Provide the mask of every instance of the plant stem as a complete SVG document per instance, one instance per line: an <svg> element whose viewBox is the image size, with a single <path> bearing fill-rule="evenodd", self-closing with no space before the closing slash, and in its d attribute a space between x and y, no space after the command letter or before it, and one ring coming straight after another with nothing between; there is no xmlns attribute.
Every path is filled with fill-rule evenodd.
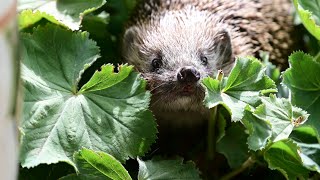
<svg viewBox="0 0 320 180"><path fill-rule="evenodd" d="M207 155L209 160L210 160L214 159L215 149L216 140L215 139L215 128L217 120L217 107L219 106L215 106L209 111L211 111L211 115L209 119L208 126L208 130L207 145L208 143L207 151Z"/></svg>
<svg viewBox="0 0 320 180"><path fill-rule="evenodd" d="M208 130L207 145L208 143L207 150L207 155L209 160L213 160L214 158L215 153L216 137L216 133L215 131L217 119L218 119L217 112L218 105L210 109L211 115L209 118L208 125ZM224 74L222 70L218 70L218 72L216 76L216 79L220 82L222 81Z"/></svg>
<svg viewBox="0 0 320 180"><path fill-rule="evenodd" d="M234 177L244 171L248 168L252 166L255 162L255 161L252 157L251 155L239 168L232 171L221 178L221 180L228 180Z"/></svg>
<svg viewBox="0 0 320 180"><path fill-rule="evenodd" d="M320 60L320 52L318 52L315 57L314 59L319 62L320 62L319 58Z"/></svg>

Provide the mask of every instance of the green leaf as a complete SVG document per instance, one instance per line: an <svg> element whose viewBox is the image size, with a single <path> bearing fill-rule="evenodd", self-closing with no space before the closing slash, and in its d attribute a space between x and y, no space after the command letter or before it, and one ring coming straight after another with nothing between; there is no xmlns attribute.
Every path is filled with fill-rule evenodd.
<svg viewBox="0 0 320 180"><path fill-rule="evenodd" d="M64 176L58 179L59 180L114 180L112 179L111 179L107 177L102 177L89 174L84 175L82 174L78 174L78 175L75 173L71 174L70 174L66 176ZM117 178L116 180L118 180Z"/></svg>
<svg viewBox="0 0 320 180"><path fill-rule="evenodd" d="M264 156L265 159L268 163L270 169L274 170L276 169L280 171L287 179L297 179L297 178L301 179L306 179L308 176L309 171L304 167L303 166L301 158L298 153L299 147L295 143L290 140L286 139L287 140L276 141L278 142L274 143L265 151Z"/></svg>
<svg viewBox="0 0 320 180"><path fill-rule="evenodd" d="M320 145L319 143L315 144L297 143L300 148L301 152L300 155L302 159L303 165L307 168L312 171L318 171L316 172L320 173Z"/></svg>
<svg viewBox="0 0 320 180"><path fill-rule="evenodd" d="M290 134L290 138L294 140L294 141L300 148L299 154L302 159L303 165L310 170L320 172L320 165L320 146L319 141L317 137L317 133L312 127L308 126L301 126L297 128Z"/></svg>
<svg viewBox="0 0 320 180"><path fill-rule="evenodd" d="M305 122L308 118L308 114L304 111L298 108L292 106L288 99L281 98L277 98L271 94L270 97L261 97L262 103L261 105L257 107L254 113L255 116L263 120L270 122L272 129L272 136L271 141L277 141L288 138L294 127L299 125Z"/></svg>
<svg viewBox="0 0 320 180"><path fill-rule="evenodd" d="M60 178L57 180L108 180L111 178L105 177L98 177L94 175L84 175L80 174L78 175L74 173L75 174L70 174L66 176Z"/></svg>
<svg viewBox="0 0 320 180"><path fill-rule="evenodd" d="M80 33L73 33L70 31L64 30L57 26L49 25L45 27L36 29L33 35L27 34L22 34L23 54L22 58L24 62L23 70L25 75L28 77L34 76L35 79L29 79L38 82L38 86L46 86L47 84L53 89L66 92L71 91L75 94L77 90L77 85L81 75L86 67L89 67L96 59L100 57L99 53L99 49L94 41L88 39L89 34L84 32ZM45 91L47 89L41 89Z"/></svg>
<svg viewBox="0 0 320 180"><path fill-rule="evenodd" d="M119 66L119 73L114 73L114 67L111 65L105 65L101 67L101 71L97 71L94 76L90 79L90 81L83 86L80 90L79 93L86 92L102 90L110 87L124 80L129 75L133 68L133 66Z"/></svg>
<svg viewBox="0 0 320 180"><path fill-rule="evenodd" d="M269 61L269 53L263 51L262 50L259 54L261 58L263 63L266 67L266 75L272 79L275 83L277 87L278 92L277 93L277 97L289 98L288 97L289 95L289 91L287 87L282 85L281 82L281 77L280 67L278 67L273 64Z"/></svg>
<svg viewBox="0 0 320 180"><path fill-rule="evenodd" d="M244 128L238 123L233 123L226 131L226 133L224 137L217 143L217 152L221 153L226 157L231 168L236 168L238 167L244 162L248 159L249 155L248 150L249 152L248 147L246 143L248 136L245 132Z"/></svg>
<svg viewBox="0 0 320 180"><path fill-rule="evenodd" d="M319 109L320 105L320 63L315 61L311 55L305 54L302 52L296 52L289 57L289 60L291 67L287 69L283 75L283 82L291 91L291 100L292 104L304 109L310 114L309 120L305 123L313 127L317 130L319 137L320 131L320 113Z"/></svg>
<svg viewBox="0 0 320 180"><path fill-rule="evenodd" d="M310 144L319 143L318 141L317 134L316 130L310 126L301 126L296 128L295 128L293 132L290 134L290 138L298 142L301 142Z"/></svg>
<svg viewBox="0 0 320 180"><path fill-rule="evenodd" d="M38 22L43 19L45 19L55 24L57 24L63 26L65 26L54 18L54 17L43 12L37 11L33 12L32 10L25 10L21 12L18 17L19 17L19 30L21 30L25 28L31 27Z"/></svg>
<svg viewBox="0 0 320 180"><path fill-rule="evenodd" d="M103 11L103 12L99 13L101 14L95 15L92 13L85 16L84 17L81 26L81 30L84 30L90 33L91 37L93 36L94 37L98 40L102 41L106 41L106 39L110 38L111 34L109 33L107 29L110 19L110 15Z"/></svg>
<svg viewBox="0 0 320 180"><path fill-rule="evenodd" d="M295 129L291 135L290 134L290 138L294 140L298 145L300 148L300 155L302 159L304 166L310 170L319 172L320 174L320 146L319 141L317 137L317 133L312 127L308 126L302 126L300 127Z"/></svg>
<svg viewBox="0 0 320 180"><path fill-rule="evenodd" d="M315 20L312 15L312 13L315 13L316 17L316 20L320 21L319 20L320 17L318 12L320 12L319 0L294 0L294 4L297 11L303 24L310 33L319 40L320 40L320 29L319 25L317 25Z"/></svg>
<svg viewBox="0 0 320 180"><path fill-rule="evenodd" d="M230 119L229 114L229 112L224 108L220 107L218 110L218 117L216 126L217 128L216 142L220 141L222 137L226 136L225 135L225 131L227 124L227 119Z"/></svg>
<svg viewBox="0 0 320 180"><path fill-rule="evenodd" d="M267 144L268 140L272 135L272 129L270 123L262 119L260 119L253 115L249 108L245 110L245 114L243 119L242 121L246 127L248 129L249 133L248 141L247 141L249 149L256 151L259 150L263 149Z"/></svg>
<svg viewBox="0 0 320 180"><path fill-rule="evenodd" d="M206 107L211 108L221 104L229 110L231 114L232 121L240 121L243 117L245 108L248 104L255 107L260 102L259 95L265 93L276 92L275 84L270 78L265 75L265 69L260 62L256 59L252 57L247 57L245 58L238 58L234 67L231 71L230 76L220 82L217 80L210 78L204 78L203 83L206 88L206 95L204 101Z"/></svg>
<svg viewBox="0 0 320 180"><path fill-rule="evenodd" d="M91 150L84 148L78 152L74 154L74 160L75 162L80 175L87 175L94 176L97 178L107 178L119 180L130 180L131 178L129 174L125 168L123 167L121 163L112 156L106 153L102 152L95 152Z"/></svg>
<svg viewBox="0 0 320 180"><path fill-rule="evenodd" d="M78 30L80 27L80 25L84 15L89 13L92 12L105 4L107 2L104 0L89 0L91 1L83 0L65 0L61 1L55 0L45 0L41 1L37 0L20 0L18 6L18 10L21 11L25 9L38 10L41 12L44 12L54 17L60 22L68 27L73 30Z"/></svg>
<svg viewBox="0 0 320 180"><path fill-rule="evenodd" d="M150 180L171 179L190 179L195 180L200 179L199 172L195 167L194 163L191 162L183 163L183 159L171 160L163 160L159 158L154 158L151 160L147 161L143 161L139 159L138 158L139 167L138 180Z"/></svg>
<svg viewBox="0 0 320 180"><path fill-rule="evenodd" d="M106 153L102 152L97 152L84 148L74 154L74 160L77 166L78 174L70 174L59 179L60 180L89 180L93 179L97 180L112 179L117 180L119 179L128 180L132 179L129 174L127 170L123 167L121 163L112 156Z"/></svg>
<svg viewBox="0 0 320 180"><path fill-rule="evenodd" d="M320 1L318 0L298 0L299 5L304 9L311 12L314 16L312 17L316 19L317 25L320 21L319 22L320 15Z"/></svg>
<svg viewBox="0 0 320 180"><path fill-rule="evenodd" d="M260 56L264 65L266 66L266 75L268 75L272 80L278 84L278 83L280 79L280 68L276 66L269 61L269 53L261 51L260 54Z"/></svg>
<svg viewBox="0 0 320 180"><path fill-rule="evenodd" d="M23 34L21 40L22 50L22 78L25 84L24 117L21 123L22 139L20 160L23 167L32 167L42 163L48 164L63 161L73 165L73 153L82 147L86 147L93 150L107 152L121 161L131 157L142 156L156 139L156 124L152 114L148 109L150 94L145 91L146 82L140 78L138 74L131 72L132 67L124 65L117 74L112 74L110 65L103 66L100 72L96 72L88 83L84 87L88 87L88 91L84 88L81 92L77 92L79 79L85 68L99 57L99 50L93 41L89 40L87 33L74 33L55 26L49 25L35 30L33 34ZM106 82L100 83L103 76L111 76L106 78Z"/></svg>

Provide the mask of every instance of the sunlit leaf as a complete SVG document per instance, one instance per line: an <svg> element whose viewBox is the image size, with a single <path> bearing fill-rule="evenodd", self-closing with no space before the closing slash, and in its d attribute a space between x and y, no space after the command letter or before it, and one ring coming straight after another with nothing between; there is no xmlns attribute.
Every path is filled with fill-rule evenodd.
<svg viewBox="0 0 320 180"><path fill-rule="evenodd" d="M320 105L320 63L315 61L311 55L305 54L302 52L296 52L289 57L290 67L291 68L287 69L283 75L283 83L290 89L291 93L291 100L292 104L304 109L310 114L309 120L305 124L311 126L317 130L319 137L320 131L320 113L319 109Z"/></svg>
<svg viewBox="0 0 320 180"><path fill-rule="evenodd" d="M145 91L146 82L141 79L137 73L131 72L132 66L121 65L118 73L113 73L113 65L106 65L96 72L88 83L84 85L79 93L78 81L83 71L99 57L99 50L93 41L89 40L87 33L74 33L55 26L49 25L35 30L33 34L23 34L21 40L23 53L22 78L25 84L24 117L21 123L22 139L20 158L23 167L32 167L42 163L55 163L62 161L75 165L72 159L73 153L83 147L98 151L107 152L122 162L130 157L142 156L156 139L156 124L151 113L148 109L150 94Z"/></svg>
<svg viewBox="0 0 320 180"><path fill-rule="evenodd" d="M244 58L238 58L234 67L230 72L230 76L226 79L219 81L215 79L210 78L206 78L202 81L206 88L206 94L204 102L207 108L212 108L220 104L230 111L232 117L232 121L240 121L243 117L245 108L248 104L255 107L259 104L260 100L259 95L272 92L276 92L275 84L270 78L265 75L265 68L257 59L250 57Z"/></svg>

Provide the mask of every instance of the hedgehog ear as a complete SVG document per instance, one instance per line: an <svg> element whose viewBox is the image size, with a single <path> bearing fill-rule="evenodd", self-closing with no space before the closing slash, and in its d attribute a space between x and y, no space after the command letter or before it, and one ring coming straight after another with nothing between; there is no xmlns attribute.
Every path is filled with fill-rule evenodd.
<svg viewBox="0 0 320 180"><path fill-rule="evenodd" d="M127 49L131 47L132 47L132 45L136 43L140 43L139 32L138 28L135 26L131 26L133 27L128 28L125 32L123 40L124 45L125 49Z"/></svg>
<svg viewBox="0 0 320 180"><path fill-rule="evenodd" d="M141 43L141 40L139 34L139 29L135 26L133 26L129 28L125 31L123 38L122 45L122 52L126 61L130 60L132 59L127 57L131 57L135 54L131 54L134 53L137 45Z"/></svg>
<svg viewBox="0 0 320 180"><path fill-rule="evenodd" d="M232 48L231 39L228 31L224 30L220 30L222 31L218 32L214 39L215 45L214 51L218 56L218 64L222 66L221 68L225 65L223 64L228 64L233 62L233 52Z"/></svg>

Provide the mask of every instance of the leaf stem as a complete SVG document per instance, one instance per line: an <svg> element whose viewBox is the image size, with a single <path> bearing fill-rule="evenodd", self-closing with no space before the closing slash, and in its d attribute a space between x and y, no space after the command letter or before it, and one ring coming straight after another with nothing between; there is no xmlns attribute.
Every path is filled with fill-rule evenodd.
<svg viewBox="0 0 320 180"><path fill-rule="evenodd" d="M217 120L217 107L219 106L215 106L209 111L211 111L211 115L209 119L208 126L208 134L207 141L208 146L207 153L208 159L210 160L214 159L215 149L215 143L216 145L215 136L215 128Z"/></svg>
<svg viewBox="0 0 320 180"><path fill-rule="evenodd" d="M320 62L320 52L318 52L315 57L314 59L319 62Z"/></svg>
<svg viewBox="0 0 320 180"><path fill-rule="evenodd" d="M209 118L208 125L208 130L207 145L208 143L207 150L207 155L209 160L213 160L214 159L216 140L216 134L215 130L216 128L216 124L218 117L217 113L218 105L210 109L211 115ZM220 82L221 82L224 76L224 74L222 70L218 70L218 72L216 76L216 79Z"/></svg>
<svg viewBox="0 0 320 180"><path fill-rule="evenodd" d="M248 168L252 166L256 161L254 160L252 156L250 156L239 168L232 171L221 178L221 180L227 180L231 179L244 171Z"/></svg>

